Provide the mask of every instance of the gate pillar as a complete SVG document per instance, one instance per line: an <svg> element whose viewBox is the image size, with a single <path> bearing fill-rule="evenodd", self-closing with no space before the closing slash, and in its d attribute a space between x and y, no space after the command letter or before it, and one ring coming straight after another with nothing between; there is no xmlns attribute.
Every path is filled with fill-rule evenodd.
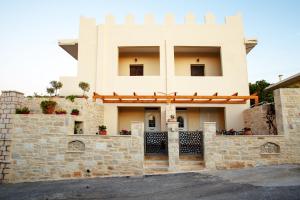
<svg viewBox="0 0 300 200"><path fill-rule="evenodd" d="M169 167L169 171L177 171L179 166L179 137L178 126L178 122L174 121L170 121L167 123L168 135L168 149Z"/></svg>

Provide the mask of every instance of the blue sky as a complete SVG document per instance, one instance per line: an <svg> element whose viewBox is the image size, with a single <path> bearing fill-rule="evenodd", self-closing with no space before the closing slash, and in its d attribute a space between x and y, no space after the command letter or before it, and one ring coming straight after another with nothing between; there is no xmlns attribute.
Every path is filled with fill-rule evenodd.
<svg viewBox="0 0 300 200"><path fill-rule="evenodd" d="M225 16L241 13L244 20L245 35L249 38L257 37L259 44L247 55L249 78L250 82L263 79L272 82L277 82L279 73L287 77L300 71L300 1L296 0L273 1L269 0L176 0L169 1L165 0L93 0L29 0L25 1L9 0L1 0L0 6L0 90L16 90L24 92L28 95L33 94L33 92L44 93L50 80L58 80L60 75L76 75L76 61L57 46L57 39L76 38L78 34L79 16L85 16L97 18L97 23L102 23L107 14L115 15L118 23L122 23L124 18L128 13L135 15L137 23L141 23L145 13L153 13L158 23L162 22L164 14L171 12L175 14L178 23L183 23L184 16L189 12L193 12L197 17L199 23L203 23L203 16L210 11L216 15L218 23L223 23Z"/></svg>

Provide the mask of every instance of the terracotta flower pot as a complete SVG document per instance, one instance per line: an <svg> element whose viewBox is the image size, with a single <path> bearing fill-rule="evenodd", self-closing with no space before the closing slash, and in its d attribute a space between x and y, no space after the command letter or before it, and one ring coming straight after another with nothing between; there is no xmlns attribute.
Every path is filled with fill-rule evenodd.
<svg viewBox="0 0 300 200"><path fill-rule="evenodd" d="M103 131L99 131L99 135L107 135L107 131L105 130Z"/></svg>
<svg viewBox="0 0 300 200"><path fill-rule="evenodd" d="M245 135L252 135L252 131L250 130L246 130L245 133Z"/></svg>
<svg viewBox="0 0 300 200"><path fill-rule="evenodd" d="M62 115L67 113L61 112L54 112L58 115Z"/></svg>
<svg viewBox="0 0 300 200"><path fill-rule="evenodd" d="M46 114L53 114L55 110L55 107L51 107L53 106L49 107L46 109Z"/></svg>
<svg viewBox="0 0 300 200"><path fill-rule="evenodd" d="M72 112L71 115L73 115L78 116L79 114L79 112Z"/></svg>

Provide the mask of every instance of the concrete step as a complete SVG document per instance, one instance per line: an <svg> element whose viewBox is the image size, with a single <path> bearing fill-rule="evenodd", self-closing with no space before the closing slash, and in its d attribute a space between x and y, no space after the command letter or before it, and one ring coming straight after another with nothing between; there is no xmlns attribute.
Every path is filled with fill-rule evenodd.
<svg viewBox="0 0 300 200"><path fill-rule="evenodd" d="M192 165L190 166L199 165L204 165L204 161L199 160L201 161L191 161L185 160L181 160L180 159L179 164L184 166L188 166Z"/></svg>
<svg viewBox="0 0 300 200"><path fill-rule="evenodd" d="M203 170L204 169L204 165L201 165L197 166L180 166L179 169L181 171L187 172L190 171L196 171Z"/></svg>
<svg viewBox="0 0 300 200"><path fill-rule="evenodd" d="M168 160L168 155L145 155L144 158L144 160Z"/></svg>
<svg viewBox="0 0 300 200"><path fill-rule="evenodd" d="M168 167L154 167L152 168L145 168L144 171L145 174L163 174L168 173Z"/></svg>
<svg viewBox="0 0 300 200"><path fill-rule="evenodd" d="M181 155L179 156L180 160L190 160L188 161L193 160L197 160L195 161L203 160L203 157L200 155Z"/></svg>
<svg viewBox="0 0 300 200"><path fill-rule="evenodd" d="M163 166L168 167L168 160L145 160L144 162L144 166L154 167L156 166L160 167Z"/></svg>
<svg viewBox="0 0 300 200"><path fill-rule="evenodd" d="M182 171L194 171L203 170L204 168L204 162L201 156L181 156L180 159L179 165L179 169Z"/></svg>

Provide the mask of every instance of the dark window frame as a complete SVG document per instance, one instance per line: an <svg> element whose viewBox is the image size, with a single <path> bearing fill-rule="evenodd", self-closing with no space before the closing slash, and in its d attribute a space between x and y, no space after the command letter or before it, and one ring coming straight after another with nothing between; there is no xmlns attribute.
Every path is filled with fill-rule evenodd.
<svg viewBox="0 0 300 200"><path fill-rule="evenodd" d="M205 76L205 64L191 64L190 66L191 72L191 76ZM199 66L200 70L199 69L195 69L198 68ZM198 72L196 71L198 70Z"/></svg>
<svg viewBox="0 0 300 200"><path fill-rule="evenodd" d="M129 75L132 76L144 76L144 65L142 64L130 64L129 67ZM138 69L139 68L141 69Z"/></svg>

